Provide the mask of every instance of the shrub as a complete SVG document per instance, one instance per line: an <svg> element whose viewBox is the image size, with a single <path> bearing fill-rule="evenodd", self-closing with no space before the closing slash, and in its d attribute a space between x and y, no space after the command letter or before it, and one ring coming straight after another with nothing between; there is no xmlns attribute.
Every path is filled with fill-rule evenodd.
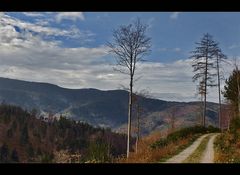
<svg viewBox="0 0 240 175"><path fill-rule="evenodd" d="M108 154L109 150L108 146L104 141L100 140L95 140L97 141L90 142L89 148L87 154L86 158L84 158L88 161L99 162L97 163L109 162L110 160L110 156Z"/></svg>

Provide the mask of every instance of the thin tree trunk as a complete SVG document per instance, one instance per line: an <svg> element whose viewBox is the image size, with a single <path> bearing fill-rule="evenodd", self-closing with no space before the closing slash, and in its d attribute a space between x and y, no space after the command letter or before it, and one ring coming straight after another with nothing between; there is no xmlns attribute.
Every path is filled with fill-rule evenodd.
<svg viewBox="0 0 240 175"><path fill-rule="evenodd" d="M238 95L238 116L239 118L240 110L240 93L239 80L238 67L239 66L236 66L237 74L237 81Z"/></svg>
<svg viewBox="0 0 240 175"><path fill-rule="evenodd" d="M128 117L128 131L127 146L127 159L129 156L130 149L130 145L131 129L131 125L132 109L132 94L133 82L133 78L131 74L130 76L130 87L129 98L129 102Z"/></svg>
<svg viewBox="0 0 240 175"><path fill-rule="evenodd" d="M140 137L140 124L139 111L140 109L138 105L137 108L137 132L136 145L136 154L138 150L138 144Z"/></svg>
<svg viewBox="0 0 240 175"><path fill-rule="evenodd" d="M207 87L207 75L208 71L207 73L208 68L207 70L208 66L207 68L208 60L208 55L206 55L206 61L205 65L206 63L205 67L206 65L205 69L205 73L204 86L204 107L203 122L203 126L205 127L206 126L205 122L206 116L206 101ZM209 51L205 52L208 53L208 52Z"/></svg>
<svg viewBox="0 0 240 175"><path fill-rule="evenodd" d="M201 94L201 108L200 106L201 112L201 125L204 126L204 103L203 98L204 94Z"/></svg>
<svg viewBox="0 0 240 175"><path fill-rule="evenodd" d="M221 107L221 100L220 85L220 81L219 66L219 62L218 53L217 55L217 72L218 76L217 74L218 78L218 86L219 100L219 116L218 114L219 120L219 127L222 131L222 118L221 115L222 114L221 110L222 112Z"/></svg>

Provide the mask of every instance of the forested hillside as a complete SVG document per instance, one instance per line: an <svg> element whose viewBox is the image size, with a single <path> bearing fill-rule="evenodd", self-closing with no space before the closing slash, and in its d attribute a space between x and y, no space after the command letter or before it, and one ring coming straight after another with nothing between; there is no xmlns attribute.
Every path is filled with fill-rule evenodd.
<svg viewBox="0 0 240 175"><path fill-rule="evenodd" d="M117 134L110 131L110 129L95 128L85 123L78 122L61 117L58 121L54 120L46 122L36 118L33 113L31 115L29 112L25 111L19 107L2 104L0 107L0 162L50 162L75 161L82 162L94 160L97 161L111 161L111 158L125 153L126 147L126 136L122 134Z"/></svg>

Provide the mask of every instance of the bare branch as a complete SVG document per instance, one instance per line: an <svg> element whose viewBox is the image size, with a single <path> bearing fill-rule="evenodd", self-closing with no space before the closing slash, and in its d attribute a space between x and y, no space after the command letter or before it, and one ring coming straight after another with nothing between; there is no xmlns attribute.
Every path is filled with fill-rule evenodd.
<svg viewBox="0 0 240 175"><path fill-rule="evenodd" d="M132 105L133 90L135 70L136 70L137 63L141 61L146 54L150 52L150 48L151 46L150 44L151 40L150 38L146 36L146 33L147 25L142 24L138 18L133 24L126 25L126 26L122 25L117 29L113 31L113 42L111 43L107 43L108 47L109 45L110 50L109 52L114 54L116 58L116 65L122 68L114 68L114 70L121 72L121 73L130 75L129 92L129 101L128 122L128 130L127 153L127 158L129 155L129 150L131 127ZM125 70L128 69L128 71ZM126 69L121 69L124 68Z"/></svg>

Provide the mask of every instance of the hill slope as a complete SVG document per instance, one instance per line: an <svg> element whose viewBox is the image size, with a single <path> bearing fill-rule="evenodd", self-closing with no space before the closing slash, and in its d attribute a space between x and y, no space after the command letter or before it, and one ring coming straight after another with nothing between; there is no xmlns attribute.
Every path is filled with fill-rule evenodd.
<svg viewBox="0 0 240 175"><path fill-rule="evenodd" d="M45 122L37 118L33 115L25 111L18 107L7 105L0 105L0 162L46 162L53 161L56 157L55 153L63 151L67 152L69 155L73 154L77 154L81 156L81 161L85 161L93 158L93 154L99 158L111 156L117 156L126 153L126 136L122 134L117 134L101 128L95 128L87 124L81 123L64 118L50 122ZM100 156L97 151L102 151Z"/></svg>
<svg viewBox="0 0 240 175"><path fill-rule="evenodd" d="M115 90L103 91L95 89L68 89L46 83L37 83L4 78L0 78L0 102L3 101L6 103L17 105L30 110L34 108L41 112L52 113L57 115L61 114L67 117L87 122L93 125L110 127L118 131L122 131L126 129L128 106L128 92L123 90ZM161 130L168 127L169 123L169 115L172 108L177 108L177 113L175 113L177 126L181 126L195 124L200 115L199 102L192 102L188 103L182 102L169 102L161 100L148 98L140 98L140 104L144 107L145 113L141 118L142 133L147 134L156 130ZM208 103L207 118L208 123L215 125L217 120L217 104L213 103ZM133 125L137 119L133 116Z"/></svg>

